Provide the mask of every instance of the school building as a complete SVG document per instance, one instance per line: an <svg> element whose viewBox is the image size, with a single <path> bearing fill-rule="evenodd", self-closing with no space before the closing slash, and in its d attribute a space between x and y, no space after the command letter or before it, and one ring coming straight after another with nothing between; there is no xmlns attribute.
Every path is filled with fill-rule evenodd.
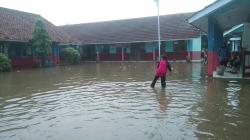
<svg viewBox="0 0 250 140"><path fill-rule="evenodd" d="M117 20L100 22L79 24L60 26L60 30L61 29L80 41L81 45L79 46L81 55L83 61L149 61L156 60L158 56L157 16L151 16L153 17L148 17L129 19ZM178 14L165 15L160 16L161 48L161 54L166 54L169 60L186 60L187 57L194 61L200 61L201 57L201 32L189 24L186 19L194 13L182 13Z"/></svg>
<svg viewBox="0 0 250 140"><path fill-rule="evenodd" d="M208 34L208 75L212 76L215 75L216 68L219 66L218 49L226 42L230 42L229 48L231 52L235 52L239 54L241 59L241 64L238 78L250 77L250 0L218 0L203 9L193 14L188 20L189 23L200 29Z"/></svg>
<svg viewBox="0 0 250 140"><path fill-rule="evenodd" d="M31 46L30 40L32 39L32 34L37 20L42 20L45 24L50 37L52 42L51 56L47 58L47 63L54 64L58 64L60 61L59 55L59 51L60 47L69 44L73 44L78 41L64 33L54 25L39 15L34 14L5 8L0 7L0 53L6 54L9 58L13 67L33 67L38 60L36 56L34 56L34 50Z"/></svg>
<svg viewBox="0 0 250 140"><path fill-rule="evenodd" d="M73 46L80 51L82 61L150 61L157 60L158 56L158 43L157 20L157 16L129 19L108 21L91 23L68 25L57 27L39 15L0 7L0 53L6 54L9 58L13 67L31 67L35 65L39 59L35 56L35 52L31 45L32 34L37 20L42 20L45 24L52 42L51 56L46 59L48 64L55 65L60 63L60 50L68 45ZM186 21L193 13L180 13L160 16L161 42L161 54L166 54L169 60L186 60L187 57L194 61L201 61L201 49L202 41L201 32Z"/></svg>

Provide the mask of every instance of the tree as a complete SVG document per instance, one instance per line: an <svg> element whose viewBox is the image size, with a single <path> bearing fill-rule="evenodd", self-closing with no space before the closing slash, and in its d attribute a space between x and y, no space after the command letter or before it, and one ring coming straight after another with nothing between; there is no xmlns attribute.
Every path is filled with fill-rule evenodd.
<svg viewBox="0 0 250 140"><path fill-rule="evenodd" d="M45 63L46 57L50 55L51 49L51 40L48 33L46 29L46 27L43 21L42 20L38 20L35 25L35 26L31 42L32 44L32 46L35 50L35 54L39 57L40 61L40 66L44 67L45 65Z"/></svg>
<svg viewBox="0 0 250 140"><path fill-rule="evenodd" d="M0 54L0 72L6 72L11 70L11 66L10 61L6 55L1 53Z"/></svg>
<svg viewBox="0 0 250 140"><path fill-rule="evenodd" d="M79 64L80 62L80 54L77 50L72 47L67 47L63 49L62 52L62 56L64 61L69 64Z"/></svg>

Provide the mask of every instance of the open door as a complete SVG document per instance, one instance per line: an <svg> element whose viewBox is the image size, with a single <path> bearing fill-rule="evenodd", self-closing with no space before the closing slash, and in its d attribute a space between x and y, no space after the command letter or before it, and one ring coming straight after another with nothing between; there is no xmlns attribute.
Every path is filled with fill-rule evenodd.
<svg viewBox="0 0 250 140"><path fill-rule="evenodd" d="M250 77L250 51L243 51L243 77Z"/></svg>

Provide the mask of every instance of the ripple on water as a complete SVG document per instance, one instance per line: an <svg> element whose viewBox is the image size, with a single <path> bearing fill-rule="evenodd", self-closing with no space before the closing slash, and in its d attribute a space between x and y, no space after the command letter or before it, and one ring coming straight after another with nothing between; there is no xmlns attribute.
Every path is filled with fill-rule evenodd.
<svg viewBox="0 0 250 140"><path fill-rule="evenodd" d="M28 136L39 137L42 139L79 139L84 136L87 139L192 139L211 139L218 138L215 136L227 135L234 130L242 134L246 134L240 131L243 125L247 128L249 115L246 108L248 104L242 101L240 92L244 89L239 81L228 81L210 80L202 81L200 74L193 73L189 75L182 74L178 75L176 74L181 73L177 67L174 74L168 76L167 85L166 89L161 89L159 80L155 89L150 88L151 78L146 78L145 73L153 73L147 69L150 65L148 67L140 70L132 71L125 71L121 74L112 69L105 67L108 71L104 75L86 67L82 66L77 67L77 71L73 72L73 66L69 73L63 71L59 72L55 81L53 79L47 80L48 84L34 90L34 88L27 88L22 92L32 93L13 96L0 97L0 139L29 139ZM186 73L190 70L186 69L182 65L180 69L185 69ZM221 86L221 89L214 89L217 85ZM248 98L248 94L244 94L244 98ZM245 114L242 113L241 109L245 109ZM107 75L111 71L115 73ZM27 87L33 87L30 83ZM220 130L224 131L214 131L214 129ZM133 68L134 70L141 67ZM221 139L226 138L222 136Z"/></svg>

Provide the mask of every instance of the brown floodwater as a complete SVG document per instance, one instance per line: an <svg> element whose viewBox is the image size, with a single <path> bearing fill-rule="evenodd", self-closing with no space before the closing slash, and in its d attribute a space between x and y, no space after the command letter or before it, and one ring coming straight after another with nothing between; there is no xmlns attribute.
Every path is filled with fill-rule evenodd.
<svg viewBox="0 0 250 140"><path fill-rule="evenodd" d="M117 62L115 63L88 63L76 66L62 66L53 68L16 70L11 73L0 73L0 140L7 140L106 140L135 140L198 139L248 139L250 135L250 82L246 80L214 79L206 77L206 67L198 63L189 64L183 63L172 63L174 69L172 73L167 76L167 85L166 89L161 89L159 81L154 89L150 88L150 84L153 77L154 63L123 63Z"/></svg>

